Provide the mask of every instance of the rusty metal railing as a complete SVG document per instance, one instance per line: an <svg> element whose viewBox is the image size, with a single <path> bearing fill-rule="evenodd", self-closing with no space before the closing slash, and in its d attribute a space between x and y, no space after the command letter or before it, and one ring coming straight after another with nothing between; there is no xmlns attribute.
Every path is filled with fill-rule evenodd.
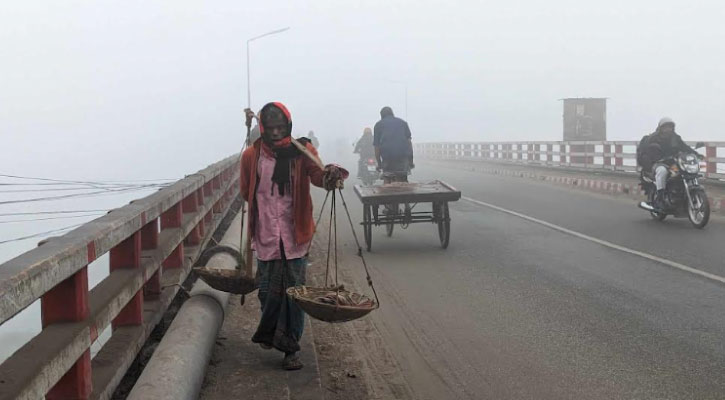
<svg viewBox="0 0 725 400"><path fill-rule="evenodd" d="M152 194L85 224L62 236L47 240L38 247L0 265L0 325L40 298L42 330L0 365L0 399L105 399L109 398L153 329L159 322L200 253L238 193L238 155L229 157ZM89 291L88 278L89 264L105 253L109 253L110 275ZM90 346L110 324L113 333L95 357L91 359Z"/></svg>

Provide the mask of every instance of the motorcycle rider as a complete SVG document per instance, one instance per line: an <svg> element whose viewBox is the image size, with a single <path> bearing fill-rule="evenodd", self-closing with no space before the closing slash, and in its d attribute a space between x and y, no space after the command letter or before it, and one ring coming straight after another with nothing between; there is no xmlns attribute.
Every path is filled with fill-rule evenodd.
<svg viewBox="0 0 725 400"><path fill-rule="evenodd" d="M375 150L373 144L373 136L371 128L367 127L363 130L363 134L357 142L355 146L354 153L359 154L358 171L358 177L362 177L365 171L364 170L366 167L366 163L368 159L375 158Z"/></svg>
<svg viewBox="0 0 725 400"><path fill-rule="evenodd" d="M659 210L664 209L664 194L669 173L670 165L671 161L667 160L682 152L696 154L700 159L702 156L697 151L688 146L675 131L675 123L671 118L665 117L659 121L656 131L642 139L638 148L638 160L643 171L651 171L654 176L655 184L657 189L653 207Z"/></svg>
<svg viewBox="0 0 725 400"><path fill-rule="evenodd" d="M396 181L407 182L407 175L410 169L414 168L411 136L411 132L407 122L399 118L395 117L392 109L386 106L380 110L381 120L376 123L374 127L374 134L373 143L375 150L375 154L378 166L383 172L383 177L385 182Z"/></svg>

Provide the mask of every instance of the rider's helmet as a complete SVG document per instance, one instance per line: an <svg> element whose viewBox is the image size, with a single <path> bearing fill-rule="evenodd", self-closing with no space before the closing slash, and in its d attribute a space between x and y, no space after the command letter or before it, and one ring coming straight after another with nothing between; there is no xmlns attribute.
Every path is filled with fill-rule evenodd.
<svg viewBox="0 0 725 400"><path fill-rule="evenodd" d="M671 124L673 128L675 127L675 123L674 120L668 117L665 117L661 118L658 124L657 129L658 131L665 125Z"/></svg>

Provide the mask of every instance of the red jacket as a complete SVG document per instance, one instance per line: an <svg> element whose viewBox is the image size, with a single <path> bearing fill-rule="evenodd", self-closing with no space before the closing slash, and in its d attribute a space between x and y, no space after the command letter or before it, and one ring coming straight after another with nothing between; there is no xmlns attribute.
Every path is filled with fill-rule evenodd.
<svg viewBox="0 0 725 400"><path fill-rule="evenodd" d="M322 187L325 173L322 169L302 154L294 160L294 167L292 175L292 187L294 214L295 237L298 244L308 243L312 238L314 233L313 206L310 191L310 181L314 186ZM248 202L249 217L248 234L254 237L256 218L256 202L255 197L257 181L257 167L261 149L261 140L256 140L254 144L243 152L241 161L240 182L240 189L243 199ZM307 142L306 147L312 153L317 155L317 150Z"/></svg>

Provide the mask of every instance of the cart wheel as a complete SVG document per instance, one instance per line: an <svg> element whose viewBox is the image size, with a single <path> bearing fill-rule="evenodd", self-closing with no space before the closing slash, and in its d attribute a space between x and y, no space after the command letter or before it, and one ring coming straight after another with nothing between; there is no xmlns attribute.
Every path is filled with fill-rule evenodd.
<svg viewBox="0 0 725 400"><path fill-rule="evenodd" d="M448 202L435 204L438 209L437 213L438 217L438 230L440 242L443 249L447 248L449 244L450 234L450 220Z"/></svg>
<svg viewBox="0 0 725 400"><path fill-rule="evenodd" d="M371 209L371 205L365 205L363 212L363 223L364 237L366 244L366 248L368 252L371 251L372 233L372 226Z"/></svg>
<svg viewBox="0 0 725 400"><path fill-rule="evenodd" d="M388 218L390 218L394 221L398 213L398 204L393 204L395 205L390 205L388 208L388 215L387 213ZM386 233L388 237L391 237L393 233L395 224L394 222L389 222L386 226Z"/></svg>

